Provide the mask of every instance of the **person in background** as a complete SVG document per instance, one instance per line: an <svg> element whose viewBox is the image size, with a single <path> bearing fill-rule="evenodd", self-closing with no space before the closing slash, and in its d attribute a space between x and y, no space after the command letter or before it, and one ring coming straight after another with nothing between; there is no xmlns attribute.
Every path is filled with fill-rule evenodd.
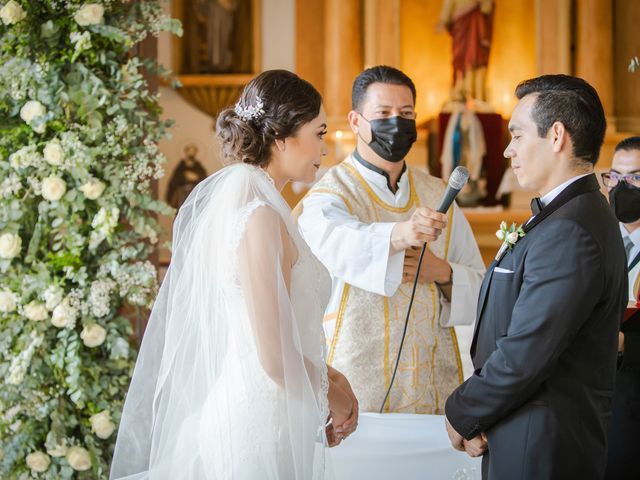
<svg viewBox="0 0 640 480"><path fill-rule="evenodd" d="M619 348L619 361L611 422L609 432L608 461L606 473L606 480L640 479L640 458L637 452L637 436L640 429L640 312L636 312L623 323L621 328ZM627 259L629 290L629 301L637 300L640 287L640 136L625 138L616 147L610 171L602 174L602 179L609 192L610 203L619 222Z"/></svg>

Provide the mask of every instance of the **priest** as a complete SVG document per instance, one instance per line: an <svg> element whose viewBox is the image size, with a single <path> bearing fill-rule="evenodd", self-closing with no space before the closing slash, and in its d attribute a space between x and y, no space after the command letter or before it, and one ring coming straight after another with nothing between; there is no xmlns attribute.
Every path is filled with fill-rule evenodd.
<svg viewBox="0 0 640 480"><path fill-rule="evenodd" d="M479 289L485 269L470 227L460 210L454 204L447 216L436 211L445 189L444 182L421 169L408 166L404 160L416 138L415 107L416 89L411 79L399 70L383 65L364 70L355 80L352 91L352 110L347 117L357 140L356 150L342 162L330 169L310 191L295 211L301 232L315 254L331 273L333 281L332 297L324 321L328 344L328 363L343 371L350 380L362 411L376 411L442 414L446 397L464 379L454 325L468 325L474 322ZM421 246L428 243L395 379L386 402L385 397L393 376Z"/></svg>

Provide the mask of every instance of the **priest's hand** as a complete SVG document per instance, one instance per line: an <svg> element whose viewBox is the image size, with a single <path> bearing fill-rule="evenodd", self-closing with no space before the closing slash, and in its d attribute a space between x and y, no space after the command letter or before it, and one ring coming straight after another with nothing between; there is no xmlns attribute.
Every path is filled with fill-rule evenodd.
<svg viewBox="0 0 640 480"><path fill-rule="evenodd" d="M483 455L487 452L488 444L486 435L484 432L470 440L463 440L463 445L467 454L471 457L478 457Z"/></svg>
<svg viewBox="0 0 640 480"><path fill-rule="evenodd" d="M391 235L391 248L393 254L412 247L421 247L424 243L432 242L438 239L442 231L447 226L447 216L428 207L419 207L414 212L408 221L395 223Z"/></svg>
<svg viewBox="0 0 640 480"><path fill-rule="evenodd" d="M452 447L457 450L464 452L465 450L464 442L464 438L453 428L445 416L445 424L446 428Z"/></svg>
<svg viewBox="0 0 640 480"><path fill-rule="evenodd" d="M440 284L448 284L451 278L452 272L450 264L446 261L436 256L427 248L425 251L420 272L419 282L423 284L436 282ZM414 281L421 251L421 247L411 247L405 251L403 274L402 283L410 282Z"/></svg>

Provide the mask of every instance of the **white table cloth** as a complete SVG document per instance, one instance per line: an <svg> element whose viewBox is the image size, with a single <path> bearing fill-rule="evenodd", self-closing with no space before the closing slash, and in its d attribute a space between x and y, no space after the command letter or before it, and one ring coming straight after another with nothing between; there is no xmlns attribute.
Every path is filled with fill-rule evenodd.
<svg viewBox="0 0 640 480"><path fill-rule="evenodd" d="M434 415L361 413L357 431L337 447L330 450L332 467L336 480L390 480L481 480L481 458L471 458L465 453L456 451L451 447L444 425L444 416Z"/></svg>

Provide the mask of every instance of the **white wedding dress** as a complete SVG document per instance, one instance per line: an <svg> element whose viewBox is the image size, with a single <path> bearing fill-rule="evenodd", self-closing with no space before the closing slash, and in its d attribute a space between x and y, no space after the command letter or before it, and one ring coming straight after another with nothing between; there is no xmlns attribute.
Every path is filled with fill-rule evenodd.
<svg viewBox="0 0 640 480"><path fill-rule="evenodd" d="M110 477L114 479L229 479L238 480L271 479L326 479L328 475L324 426L329 413L327 399L328 386L322 316L330 294L330 278L290 221L290 209L264 170L243 164L229 166L199 184L182 206L174 225L172 261L152 311L123 411ZM285 253L292 252L295 261L290 270L283 264L292 256Z"/></svg>

